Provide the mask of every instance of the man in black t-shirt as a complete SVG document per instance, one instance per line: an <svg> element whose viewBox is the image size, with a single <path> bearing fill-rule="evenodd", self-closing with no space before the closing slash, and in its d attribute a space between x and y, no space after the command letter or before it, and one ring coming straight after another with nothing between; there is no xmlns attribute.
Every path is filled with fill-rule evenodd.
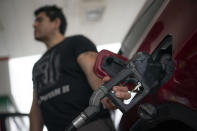
<svg viewBox="0 0 197 131"><path fill-rule="evenodd" d="M94 64L97 56L97 51L95 45L88 39L82 35L78 35L64 38L64 35L66 27L66 21L61 9L55 6L44 6L35 11L36 18L33 25L34 29L34 36L36 40L41 41L46 45L48 49L44 55L38 60L34 66L33 71L33 78L34 90L33 101L30 113L30 131L41 131L44 124L45 124L49 131L64 131L65 127L82 111L88 106L89 99L93 91L101 85L102 81L94 74L93 69ZM94 122L91 122L84 127L78 130L93 130L97 131L98 130L107 131L113 130L113 127L109 126L109 113L102 109L101 113L96 116ZM126 99L130 98L130 94L128 93L128 89L124 87L117 86L113 88L116 96L122 99ZM114 109L116 108L113 104L107 97L102 100L103 105L109 109Z"/></svg>

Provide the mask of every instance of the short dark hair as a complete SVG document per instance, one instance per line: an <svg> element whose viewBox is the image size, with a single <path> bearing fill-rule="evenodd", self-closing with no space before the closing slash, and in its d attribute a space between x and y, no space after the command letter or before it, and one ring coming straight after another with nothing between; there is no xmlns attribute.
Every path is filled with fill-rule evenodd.
<svg viewBox="0 0 197 131"><path fill-rule="evenodd" d="M36 17L39 13L44 12L45 12L48 17L49 17L51 21L56 20L54 19L59 18L61 22L60 25L59 29L60 33L64 35L67 25L67 22L65 17L63 13L61 8L60 8L55 5L45 5L47 6L43 6L39 8L36 10L35 10L34 14Z"/></svg>

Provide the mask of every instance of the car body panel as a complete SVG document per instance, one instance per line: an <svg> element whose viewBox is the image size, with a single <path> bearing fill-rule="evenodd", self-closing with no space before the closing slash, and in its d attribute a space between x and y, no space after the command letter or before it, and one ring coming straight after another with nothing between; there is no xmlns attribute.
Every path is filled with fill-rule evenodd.
<svg viewBox="0 0 197 131"><path fill-rule="evenodd" d="M197 64L197 12L197 0L170 0L167 5L153 25L152 27L137 50L137 52L141 51L145 51L152 54L166 36L172 36L172 54L174 65L174 72L171 78L163 85L159 88L157 92L146 97L137 105L123 116L120 123L120 127L125 131L130 129L139 118L137 111L139 104L146 103L150 103L156 106L163 104L170 103L177 103L187 107L193 111L197 113L197 68L196 70Z"/></svg>

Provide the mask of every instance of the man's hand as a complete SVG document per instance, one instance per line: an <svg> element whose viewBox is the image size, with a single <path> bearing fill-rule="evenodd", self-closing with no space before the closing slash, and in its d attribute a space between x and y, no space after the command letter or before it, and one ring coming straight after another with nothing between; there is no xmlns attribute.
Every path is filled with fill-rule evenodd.
<svg viewBox="0 0 197 131"><path fill-rule="evenodd" d="M115 91L115 96L123 100L126 100L130 98L131 96L129 92L128 93L128 88L125 86L120 85L118 86L114 86L113 89L114 93ZM111 110L113 110L117 108L109 98L106 97L102 99L102 103L106 106L105 107ZM103 83L106 82L110 80L110 77L107 76L103 78Z"/></svg>

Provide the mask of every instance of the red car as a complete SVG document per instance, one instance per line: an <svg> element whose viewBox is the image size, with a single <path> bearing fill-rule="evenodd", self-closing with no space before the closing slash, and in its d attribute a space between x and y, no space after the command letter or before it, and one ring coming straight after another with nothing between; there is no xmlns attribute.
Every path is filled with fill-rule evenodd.
<svg viewBox="0 0 197 131"><path fill-rule="evenodd" d="M153 56L155 60L167 65L168 75L170 78L154 93L148 95L133 108L122 116L119 126L119 131L135 131L158 130L158 131L179 129L187 131L190 130L197 130L197 0L151 0L146 3L144 9L140 13L138 18L132 26L124 40L119 53L127 58L131 58L136 52L145 51ZM156 113L154 116L146 117L140 116L139 105L145 104L151 105L150 108L156 109ZM147 111L147 116L151 115Z"/></svg>

